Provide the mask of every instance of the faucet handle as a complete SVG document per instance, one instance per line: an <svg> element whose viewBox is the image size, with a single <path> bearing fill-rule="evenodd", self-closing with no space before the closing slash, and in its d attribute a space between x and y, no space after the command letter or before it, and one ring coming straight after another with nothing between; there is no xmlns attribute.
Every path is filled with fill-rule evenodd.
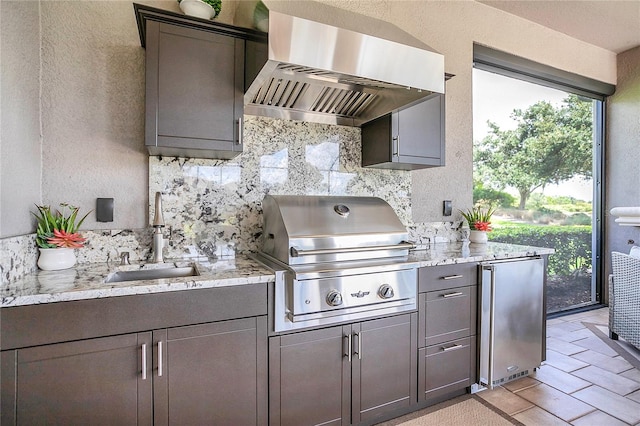
<svg viewBox="0 0 640 426"><path fill-rule="evenodd" d="M163 227L165 226L162 209L162 197L161 192L155 192L155 211L153 223L152 227Z"/></svg>
<svg viewBox="0 0 640 426"><path fill-rule="evenodd" d="M130 265L129 254L129 252L125 251L120 254L120 260L121 258L120 265Z"/></svg>

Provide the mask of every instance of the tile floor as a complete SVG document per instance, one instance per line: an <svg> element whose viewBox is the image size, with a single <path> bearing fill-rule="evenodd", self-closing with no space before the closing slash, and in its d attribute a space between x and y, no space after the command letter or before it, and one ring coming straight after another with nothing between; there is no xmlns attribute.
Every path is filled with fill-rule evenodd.
<svg viewBox="0 0 640 426"><path fill-rule="evenodd" d="M640 370L634 367L602 341L582 323L608 324L608 308L594 310L552 319L547 322L547 359L533 375L509 383L490 391L482 391L476 394L526 425L554 425L597 426L640 425Z"/></svg>

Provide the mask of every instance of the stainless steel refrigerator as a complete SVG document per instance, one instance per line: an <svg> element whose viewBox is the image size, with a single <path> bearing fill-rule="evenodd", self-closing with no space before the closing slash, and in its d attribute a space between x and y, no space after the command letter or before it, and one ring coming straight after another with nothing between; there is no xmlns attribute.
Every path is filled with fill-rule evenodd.
<svg viewBox="0 0 640 426"><path fill-rule="evenodd" d="M545 328L544 285L544 259L537 257L481 263L480 296L480 339L479 384L490 389L507 382L532 373L545 359L544 349Z"/></svg>

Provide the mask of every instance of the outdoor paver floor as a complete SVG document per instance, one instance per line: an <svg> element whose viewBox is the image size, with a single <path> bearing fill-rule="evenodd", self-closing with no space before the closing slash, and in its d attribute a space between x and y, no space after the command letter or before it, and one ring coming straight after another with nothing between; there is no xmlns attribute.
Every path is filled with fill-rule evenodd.
<svg viewBox="0 0 640 426"><path fill-rule="evenodd" d="M526 425L536 426L545 425L572 425L577 426L600 425L629 425L640 426L640 370L636 368L600 339L582 323L608 324L608 307L552 319L547 322L547 359L534 374L509 383L490 391L480 391L477 395Z"/></svg>

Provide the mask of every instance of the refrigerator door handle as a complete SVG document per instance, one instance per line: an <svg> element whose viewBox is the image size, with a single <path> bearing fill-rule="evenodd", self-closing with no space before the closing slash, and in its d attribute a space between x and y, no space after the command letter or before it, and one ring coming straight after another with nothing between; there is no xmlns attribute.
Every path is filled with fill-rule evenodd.
<svg viewBox="0 0 640 426"><path fill-rule="evenodd" d="M493 389L494 363L494 347L495 325L495 299L496 277L495 265L486 265L482 268L485 270L490 271L490 295L489 318L488 352L487 385L489 389Z"/></svg>

